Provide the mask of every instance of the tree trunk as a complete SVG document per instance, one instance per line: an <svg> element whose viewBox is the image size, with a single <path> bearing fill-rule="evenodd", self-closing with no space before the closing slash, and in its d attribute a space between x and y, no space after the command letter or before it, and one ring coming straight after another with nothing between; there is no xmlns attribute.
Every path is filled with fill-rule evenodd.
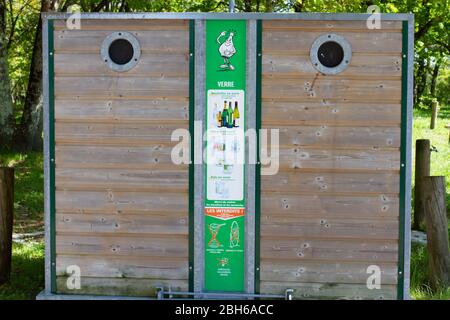
<svg viewBox="0 0 450 320"><path fill-rule="evenodd" d="M439 105L437 101L435 100L434 99L431 103L431 108L432 112L431 116L430 129L434 129L437 121L437 118L439 109Z"/></svg>
<svg viewBox="0 0 450 320"><path fill-rule="evenodd" d="M14 191L14 169L10 168L0 167L0 285L8 281L10 276L11 265L12 243L13 213Z"/></svg>
<svg viewBox="0 0 450 320"><path fill-rule="evenodd" d="M424 177L425 207L426 211L427 245L429 257L429 264L430 284L433 290L450 287L450 258L448 232L448 227L446 213L446 206L445 177L441 176L437 177Z"/></svg>
<svg viewBox="0 0 450 320"><path fill-rule="evenodd" d="M40 16L37 26L29 74L29 78L26 97L24 104L22 118L21 122L17 129L15 136L15 148L21 150L42 150L43 144L42 130L43 112L42 79L42 21ZM52 4L50 0L43 0L41 6L41 13L50 11Z"/></svg>
<svg viewBox="0 0 450 320"><path fill-rule="evenodd" d="M433 69L431 81L430 88L430 94L434 99L435 95L437 79L439 72L440 65L440 61L436 62L434 67Z"/></svg>
<svg viewBox="0 0 450 320"><path fill-rule="evenodd" d="M427 139L417 139L416 142L415 171L414 203L414 220L413 229L418 230L424 230L425 220L424 195L423 178L430 175L430 141Z"/></svg>
<svg viewBox="0 0 450 320"><path fill-rule="evenodd" d="M266 0L265 3L265 12L273 12L274 4L272 0Z"/></svg>
<svg viewBox="0 0 450 320"><path fill-rule="evenodd" d="M4 1L0 1L0 148L10 148L13 138L15 124L13 104L12 101L9 75L8 68L8 55L6 33L6 10Z"/></svg>
<svg viewBox="0 0 450 320"><path fill-rule="evenodd" d="M427 77L427 68L426 64L425 59L423 59L419 61L419 67L418 67L416 79L417 79L416 84L415 101L415 105L418 105L421 101L422 96L425 91L426 87Z"/></svg>

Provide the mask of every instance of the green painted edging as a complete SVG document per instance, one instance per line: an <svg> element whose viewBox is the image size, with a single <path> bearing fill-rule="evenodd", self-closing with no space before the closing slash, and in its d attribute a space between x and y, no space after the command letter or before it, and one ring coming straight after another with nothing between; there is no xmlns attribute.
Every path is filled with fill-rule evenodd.
<svg viewBox="0 0 450 320"><path fill-rule="evenodd" d="M256 54L256 121L257 143L257 162L255 168L255 241L255 255L254 278L254 289L255 293L260 293L260 219L261 197L261 179L260 150L260 138L259 134L261 126L261 93L262 95L261 86L262 60L262 20L257 20L257 26L256 31L257 35Z"/></svg>
<svg viewBox="0 0 450 320"><path fill-rule="evenodd" d="M404 241L405 237L405 203L406 181L406 162L407 130L407 97L408 91L407 87L408 79L408 66L407 62L408 58L408 21L403 21L402 28L402 87L401 110L401 151L400 164L401 162L400 171L400 194L399 217L399 237L398 260L398 272L397 295L397 299L402 300L404 299L404 269L405 263L404 259L405 249L405 245Z"/></svg>
<svg viewBox="0 0 450 320"><path fill-rule="evenodd" d="M195 20L190 20L189 23L189 96L189 130L191 139L190 148L189 180L189 253L189 291L193 293L194 287L194 233L195 235L194 226L194 130L195 108L195 35Z"/></svg>
<svg viewBox="0 0 450 320"><path fill-rule="evenodd" d="M48 94L49 128L49 181L50 196L49 194L50 202L50 259L51 267L50 265L51 281L51 292L56 294L56 241L55 218L55 161L54 118L54 51L54 38L53 34L54 26L53 20L48 20L48 78L49 90Z"/></svg>

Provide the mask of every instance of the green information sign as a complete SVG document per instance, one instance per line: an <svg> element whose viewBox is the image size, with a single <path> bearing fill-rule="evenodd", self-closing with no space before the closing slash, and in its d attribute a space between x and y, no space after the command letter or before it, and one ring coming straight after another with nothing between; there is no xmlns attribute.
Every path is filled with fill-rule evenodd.
<svg viewBox="0 0 450 320"><path fill-rule="evenodd" d="M244 291L245 269L244 244L245 210L245 138L244 134L245 126L245 91L246 69L246 20L208 20L206 24L206 124L207 132L205 178L205 291L240 292Z"/></svg>

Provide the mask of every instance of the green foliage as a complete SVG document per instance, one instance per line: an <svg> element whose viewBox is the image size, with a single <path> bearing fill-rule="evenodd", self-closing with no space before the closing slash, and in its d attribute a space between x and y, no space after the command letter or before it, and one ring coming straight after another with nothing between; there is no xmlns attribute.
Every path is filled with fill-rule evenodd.
<svg viewBox="0 0 450 320"><path fill-rule="evenodd" d="M43 215L43 157L42 153L32 152L26 154L20 153L0 152L0 165L5 166L11 166L15 168L14 204L16 221L42 221Z"/></svg>
<svg viewBox="0 0 450 320"><path fill-rule="evenodd" d="M12 99L15 108L16 122L20 119L22 108L25 100L28 83L29 72L34 43L36 27L39 19L40 1L14 0L16 1L9 1L7 21L7 27L8 43L9 47L8 52L9 74L11 83Z"/></svg>
<svg viewBox="0 0 450 320"><path fill-rule="evenodd" d="M441 68L440 73L437 79L437 83L436 98L441 104L446 105L450 105L450 61L448 61L448 63L444 66L446 67Z"/></svg>

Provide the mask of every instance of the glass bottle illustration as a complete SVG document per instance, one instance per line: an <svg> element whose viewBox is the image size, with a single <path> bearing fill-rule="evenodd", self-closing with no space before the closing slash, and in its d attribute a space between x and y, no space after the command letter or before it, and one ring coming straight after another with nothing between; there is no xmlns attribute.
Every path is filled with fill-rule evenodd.
<svg viewBox="0 0 450 320"><path fill-rule="evenodd" d="M212 115L212 119L210 120L215 121L217 120L218 113L220 110L220 108L217 103L214 103L214 107Z"/></svg>
<svg viewBox="0 0 450 320"><path fill-rule="evenodd" d="M222 113L220 110L217 114L217 123L219 128L222 127Z"/></svg>
<svg viewBox="0 0 450 320"><path fill-rule="evenodd" d="M233 126L233 112L232 103L233 102L229 101L228 113L228 117L227 128L232 128Z"/></svg>
<svg viewBox="0 0 450 320"><path fill-rule="evenodd" d="M221 115L222 119L222 127L227 127L228 121L228 108L227 101L224 101L224 108Z"/></svg>
<svg viewBox="0 0 450 320"><path fill-rule="evenodd" d="M239 120L240 116L238 106L238 101L235 101L235 105L233 113L233 126L235 127L239 127Z"/></svg>

